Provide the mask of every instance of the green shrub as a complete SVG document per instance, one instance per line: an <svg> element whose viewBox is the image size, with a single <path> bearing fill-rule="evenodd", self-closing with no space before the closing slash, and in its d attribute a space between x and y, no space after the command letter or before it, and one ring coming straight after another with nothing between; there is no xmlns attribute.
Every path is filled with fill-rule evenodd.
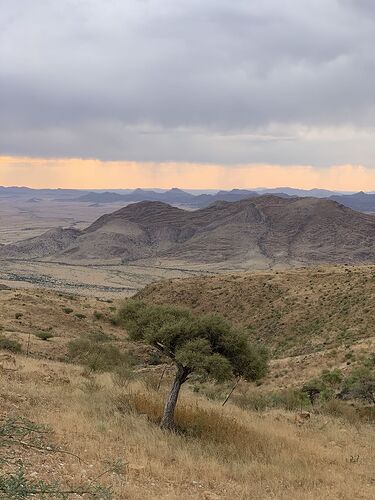
<svg viewBox="0 0 375 500"><path fill-rule="evenodd" d="M15 314L15 319L17 319L17 320L21 318L22 316L23 318L23 313L19 312Z"/></svg>
<svg viewBox="0 0 375 500"><path fill-rule="evenodd" d="M323 370L321 375L321 379L323 383L331 387L339 387L343 380L343 375L341 371L337 368L334 369L330 371L328 370Z"/></svg>
<svg viewBox="0 0 375 500"><path fill-rule="evenodd" d="M353 422L361 418L361 411L363 414L363 418L369 420L375 415L362 406L367 402L371 405L375 405L375 372L371 354L370 358L366 359L359 365L352 370L350 374L345 377L339 369L335 369L330 371L324 370L319 378L311 380L304 385L302 390L309 398L312 404L316 402L318 411L336 416L344 417L348 420ZM357 411L345 401L347 400L357 400L363 404L358 406Z"/></svg>
<svg viewBox="0 0 375 500"><path fill-rule="evenodd" d="M103 319L104 315L103 313L98 311L94 311L93 315L94 317L94 319L98 320Z"/></svg>
<svg viewBox="0 0 375 500"><path fill-rule="evenodd" d="M81 313L76 313L75 316L76 317L79 319L85 319L86 317L86 315Z"/></svg>
<svg viewBox="0 0 375 500"><path fill-rule="evenodd" d="M94 331L89 334L89 339L94 342L107 342L112 340L112 337L106 333L105 333L102 331Z"/></svg>
<svg viewBox="0 0 375 500"><path fill-rule="evenodd" d="M71 314L73 311L73 309L69 307L64 307L63 310L63 312L67 314Z"/></svg>
<svg viewBox="0 0 375 500"><path fill-rule="evenodd" d="M21 344L17 341L9 339L4 337L0 337L0 349L7 350L14 353L20 353L22 349Z"/></svg>
<svg viewBox="0 0 375 500"><path fill-rule="evenodd" d="M342 394L346 397L355 399L359 399L369 403L375 404L375 373L372 369L365 366L360 366L352 371L351 375L345 380L344 385L342 390Z"/></svg>
<svg viewBox="0 0 375 500"><path fill-rule="evenodd" d="M147 362L150 365L158 365L162 363L161 357L159 353L155 351L152 351L150 354L148 359Z"/></svg>
<svg viewBox="0 0 375 500"><path fill-rule="evenodd" d="M132 359L130 354L121 350L116 346L109 343L99 342L88 339L75 339L68 343L68 358L72 361L85 365L89 370L101 372L112 371L121 365L132 366Z"/></svg>

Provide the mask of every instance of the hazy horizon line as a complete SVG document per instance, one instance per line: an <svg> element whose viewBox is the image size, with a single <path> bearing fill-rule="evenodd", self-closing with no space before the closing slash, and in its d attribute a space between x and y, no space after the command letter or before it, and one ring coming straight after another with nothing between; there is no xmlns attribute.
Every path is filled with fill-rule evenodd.
<svg viewBox="0 0 375 500"><path fill-rule="evenodd" d="M344 164L321 167L310 165L287 165L259 163L237 164L230 165L220 164L166 162L104 161L98 159L60 158L44 158L0 156L0 184L7 186L25 186L35 189L67 189L88 190L135 189L141 185L145 189L169 189L176 185L185 190L229 190L234 188L241 189L275 189L292 186L302 190L321 189L343 192L375 191L375 169L361 165ZM259 186L256 188L248 188L253 185Z"/></svg>
<svg viewBox="0 0 375 500"><path fill-rule="evenodd" d="M220 191L232 191L236 190L245 191L253 191L257 192L271 190L280 190L285 189L303 191L322 191L352 194L360 192L355 190L341 190L315 187L311 188L302 188L292 185L287 185L271 187L272 186L244 187L235 187L226 189L209 187L205 188L196 188L173 186L169 188L153 187L144 187L141 185L134 188L132 187L89 187L85 188L71 187L63 187L59 186L55 187L34 187L19 184L7 185L0 184L0 188L9 189L26 189L38 191L48 190L52 191L59 190L86 191L99 192L133 191L140 190L148 191L167 192L176 189L186 192L216 193ZM367 191L368 193L372 191Z"/></svg>

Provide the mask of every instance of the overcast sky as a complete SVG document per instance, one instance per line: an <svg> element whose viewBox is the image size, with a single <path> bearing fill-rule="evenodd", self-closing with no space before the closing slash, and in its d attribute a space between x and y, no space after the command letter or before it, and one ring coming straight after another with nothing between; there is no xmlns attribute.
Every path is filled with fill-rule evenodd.
<svg viewBox="0 0 375 500"><path fill-rule="evenodd" d="M375 167L375 1L371 0L106 0L0 0L0 155L13 157L72 158L150 162L186 162L231 165L260 163L284 165L310 165L320 168L349 164Z"/></svg>

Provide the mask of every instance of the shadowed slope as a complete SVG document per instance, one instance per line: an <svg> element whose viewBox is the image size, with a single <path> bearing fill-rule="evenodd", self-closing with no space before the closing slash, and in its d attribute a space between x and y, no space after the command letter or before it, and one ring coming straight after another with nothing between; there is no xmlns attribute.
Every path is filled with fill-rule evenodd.
<svg viewBox="0 0 375 500"><path fill-rule="evenodd" d="M24 258L56 257L68 259L89 259L133 261L153 257L166 262L176 261L195 264L201 263L218 265L224 264L230 267L287 265L322 262L343 263L347 262L366 263L375 262L375 217L353 211L331 200L311 198L282 198L274 196L261 196L232 203L219 201L204 209L193 211L185 211L161 202L143 202L130 205L113 213L102 216L84 231L62 230L50 231L39 237L2 247L0 253L3 258Z"/></svg>

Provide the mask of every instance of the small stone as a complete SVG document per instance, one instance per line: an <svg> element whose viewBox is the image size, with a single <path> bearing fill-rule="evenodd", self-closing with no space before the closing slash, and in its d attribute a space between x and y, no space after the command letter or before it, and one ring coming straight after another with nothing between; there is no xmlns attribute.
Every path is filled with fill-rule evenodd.
<svg viewBox="0 0 375 500"><path fill-rule="evenodd" d="M215 493L207 491L205 491L204 493L203 491L203 495L205 499L206 500L221 500L221 497Z"/></svg>

